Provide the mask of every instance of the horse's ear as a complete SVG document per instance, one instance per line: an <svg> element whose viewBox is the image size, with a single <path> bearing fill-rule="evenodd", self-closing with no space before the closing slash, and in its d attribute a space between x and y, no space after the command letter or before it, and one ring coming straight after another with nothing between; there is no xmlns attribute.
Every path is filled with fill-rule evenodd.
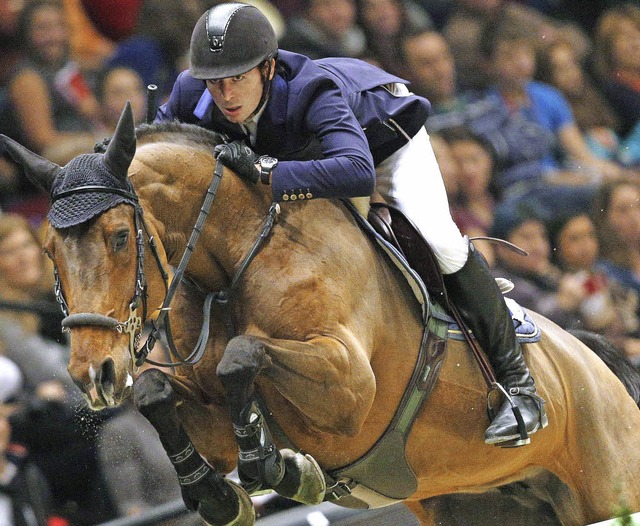
<svg viewBox="0 0 640 526"><path fill-rule="evenodd" d="M34 153L14 140L4 135L0 135L0 153L3 153L15 162L23 167L28 178L35 184L50 194L53 182L56 177L62 168L56 164Z"/></svg>
<svg viewBox="0 0 640 526"><path fill-rule="evenodd" d="M119 119L114 135L111 140L104 155L103 161L108 171L112 174L118 177L126 178L128 169L134 156L136 149L136 138L133 114L131 108L130 102L128 100Z"/></svg>

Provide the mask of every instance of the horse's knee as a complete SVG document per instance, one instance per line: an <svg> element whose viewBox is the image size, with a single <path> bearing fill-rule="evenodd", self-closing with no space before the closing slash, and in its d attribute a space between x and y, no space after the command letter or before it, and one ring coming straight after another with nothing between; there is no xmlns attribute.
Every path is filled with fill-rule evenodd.
<svg viewBox="0 0 640 526"><path fill-rule="evenodd" d="M226 390L236 387L251 385L257 375L269 362L263 342L259 339L255 337L242 335L232 338L226 348L223 356L217 368L217 374Z"/></svg>
<svg viewBox="0 0 640 526"><path fill-rule="evenodd" d="M175 409L176 395L165 373L157 369L148 369L140 374L134 382L134 402L138 410L148 419L153 422L154 416L159 413L165 414Z"/></svg>

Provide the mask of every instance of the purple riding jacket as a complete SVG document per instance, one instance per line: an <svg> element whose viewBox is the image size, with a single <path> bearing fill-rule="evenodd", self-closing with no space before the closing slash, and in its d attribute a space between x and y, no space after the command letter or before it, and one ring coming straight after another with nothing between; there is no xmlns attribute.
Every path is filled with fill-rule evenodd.
<svg viewBox="0 0 640 526"><path fill-rule="evenodd" d="M375 166L404 145L407 140L403 133L412 138L424 124L431 106L426 99L413 95L399 97L391 94L383 85L408 82L363 61L345 58L313 60L299 54L280 50L278 58L279 68L272 82L269 100L258 122L254 151L260 155L267 154L280 159L272 175L272 190L274 201L326 197L353 197L370 195L375 187ZM232 139L247 138L241 126L227 121L216 106L203 80L193 79L186 70L178 78L167 103L159 108L155 122L177 120L227 134ZM405 132L398 132L397 125Z"/></svg>

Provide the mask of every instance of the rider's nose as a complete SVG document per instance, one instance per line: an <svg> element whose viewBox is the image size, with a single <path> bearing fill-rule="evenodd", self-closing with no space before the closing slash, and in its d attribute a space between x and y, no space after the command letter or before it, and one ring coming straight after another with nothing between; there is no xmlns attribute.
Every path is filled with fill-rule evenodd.
<svg viewBox="0 0 640 526"><path fill-rule="evenodd" d="M232 98L233 94L233 88L232 90L231 85L228 81L228 79L223 79L220 84L220 92L223 99L228 101Z"/></svg>

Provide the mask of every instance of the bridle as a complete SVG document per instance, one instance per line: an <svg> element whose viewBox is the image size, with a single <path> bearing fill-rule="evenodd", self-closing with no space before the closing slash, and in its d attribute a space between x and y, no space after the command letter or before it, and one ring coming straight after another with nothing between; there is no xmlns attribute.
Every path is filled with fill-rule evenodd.
<svg viewBox="0 0 640 526"><path fill-rule="evenodd" d="M165 284L165 291L168 287L168 275L162 266L159 254L153 237L148 229L139 200L130 182L128 190L97 185L85 185L61 192L55 196L55 200L80 193L106 193L119 195L133 202L134 214L134 227L136 234L136 273L135 288L133 296L129 303L129 316L124 322L113 317L91 312L87 312L70 314L69 308L63 292L58 269L54 267L54 288L55 296L65 316L62 322L62 332L69 332L73 328L87 326L102 327L115 330L120 333L125 333L129 335L129 350L134 360L137 347L140 341L143 323L147 316L147 284L144 272L144 247L146 234L150 248L159 268ZM142 317L137 311L142 306Z"/></svg>
<svg viewBox="0 0 640 526"><path fill-rule="evenodd" d="M55 285L55 296L65 316L62 322L63 331L69 331L75 327L85 326L102 327L129 334L129 351L133 362L138 369L145 361L153 365L165 367L173 367L177 365L194 365L202 358L208 340L210 311L214 301L224 309L224 321L229 338L234 335L235 331L230 308L230 301L240 279L262 246L272 229L280 209L278 203L272 203L265 219L258 237L236 271L227 289L208 293L203 306L203 323L197 343L192 352L184 359L177 350L172 335L169 318L172 300L183 278L187 266L214 200L221 180L223 169L223 164L217 161L214 172L197 219L180 261L169 285L169 275L163 266L153 237L150 233L145 221L142 208L135 190L128 180L129 191L103 186L83 186L59 193L55 199L78 193L95 192L111 193L126 197L134 203L134 225L136 232L136 250L137 264L135 293L129 305L129 318L124 321L97 313L79 313L69 314L69 309L63 293L58 271L54 267ZM151 320L151 330L144 344L138 349L144 322L147 318L147 284L144 273L144 259L145 235L165 285L165 296L156 319ZM147 357L160 337L163 327L169 349L176 361L165 363L151 360ZM142 317L138 315L138 308L142 305Z"/></svg>

